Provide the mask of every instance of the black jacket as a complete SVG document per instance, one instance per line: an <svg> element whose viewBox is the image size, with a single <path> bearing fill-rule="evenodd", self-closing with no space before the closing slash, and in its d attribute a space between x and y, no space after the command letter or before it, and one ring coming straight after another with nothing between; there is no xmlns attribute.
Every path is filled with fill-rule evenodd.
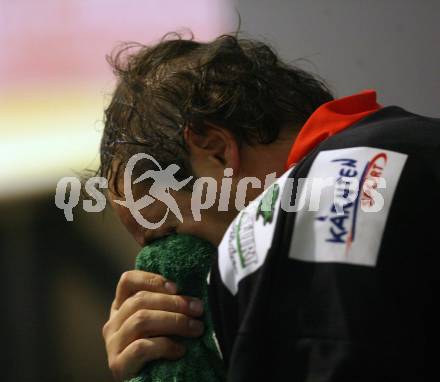
<svg viewBox="0 0 440 382"><path fill-rule="evenodd" d="M438 374L437 359L440 321L438 292L440 276L440 120L415 115L393 105L380 110L326 140L261 196L239 214L226 233L212 268L210 280L210 299L217 336L228 370L228 381L368 382L385 381L425 381ZM280 207L281 201L298 202L305 184L298 186L298 178L312 178L317 175L335 177L337 185L332 204L324 196L317 211L286 212ZM374 191L383 196L371 204L382 201L383 206L380 212L363 212L362 205L367 207ZM358 179L361 186L357 199L340 187L349 183L349 178ZM385 179L387 188L377 182L378 176ZM262 205L269 205L270 209L262 212Z"/></svg>

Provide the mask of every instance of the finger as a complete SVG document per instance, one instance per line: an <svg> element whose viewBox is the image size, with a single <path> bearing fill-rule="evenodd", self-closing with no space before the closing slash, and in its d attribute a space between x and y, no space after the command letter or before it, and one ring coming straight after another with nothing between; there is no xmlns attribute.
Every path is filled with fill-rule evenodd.
<svg viewBox="0 0 440 382"><path fill-rule="evenodd" d="M115 299L111 309L117 310L126 299L137 292L144 290L168 294L175 294L177 291L176 285L160 275L148 272L136 270L132 270L123 273L117 286Z"/></svg>
<svg viewBox="0 0 440 382"><path fill-rule="evenodd" d="M186 296L170 295L145 291L141 291L125 300L119 309L112 318L110 325L110 331L118 331L123 322L139 310L157 310L178 313L193 317L200 316L203 312L203 302L199 299Z"/></svg>
<svg viewBox="0 0 440 382"><path fill-rule="evenodd" d="M167 359L174 360L180 358L184 355L186 350L184 346L166 337L153 337L155 338L142 339L138 339L125 348L118 356L116 356L114 361L109 363L110 368L115 376L116 377L121 380L127 380L137 375L146 363L158 359Z"/></svg>
<svg viewBox="0 0 440 382"><path fill-rule="evenodd" d="M202 322L188 317L182 314L169 312L149 310L139 310L124 322L119 330L108 339L108 352L112 354L119 353L131 343L141 338L176 335L186 337L198 337L203 333L204 327Z"/></svg>

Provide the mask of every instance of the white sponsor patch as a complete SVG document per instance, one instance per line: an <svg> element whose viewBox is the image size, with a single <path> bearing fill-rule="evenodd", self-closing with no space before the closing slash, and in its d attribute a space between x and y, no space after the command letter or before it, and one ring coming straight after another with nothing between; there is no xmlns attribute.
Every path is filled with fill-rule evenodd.
<svg viewBox="0 0 440 382"><path fill-rule="evenodd" d="M290 169L238 214L227 230L218 249L218 262L221 278L224 284L233 295L237 294L239 281L248 275L254 272L262 266L271 245L280 205L281 196L284 184L288 176L292 169Z"/></svg>
<svg viewBox="0 0 440 382"><path fill-rule="evenodd" d="M306 184L298 191L298 196L307 199L306 208L297 212L293 236L289 253L289 258L312 262L333 262L375 266L385 226L396 188L402 171L407 158L406 154L369 147L359 147L346 149L323 151L316 157L307 177L309 181L331 178L335 179L334 186L322 189L319 201L310 191ZM315 205L315 210L310 211L309 205Z"/></svg>

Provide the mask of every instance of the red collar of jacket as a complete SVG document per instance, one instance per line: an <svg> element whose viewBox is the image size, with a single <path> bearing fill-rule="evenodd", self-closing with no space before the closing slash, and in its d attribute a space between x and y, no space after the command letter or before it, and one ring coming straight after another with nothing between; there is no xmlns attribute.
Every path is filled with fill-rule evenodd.
<svg viewBox="0 0 440 382"><path fill-rule="evenodd" d="M303 158L320 143L330 136L334 135L365 117L379 110L382 106L377 103L376 98L376 92L373 90L366 90L362 92L351 96L345 97L322 104L308 119L301 129L289 153L286 165L287 169L299 162Z"/></svg>

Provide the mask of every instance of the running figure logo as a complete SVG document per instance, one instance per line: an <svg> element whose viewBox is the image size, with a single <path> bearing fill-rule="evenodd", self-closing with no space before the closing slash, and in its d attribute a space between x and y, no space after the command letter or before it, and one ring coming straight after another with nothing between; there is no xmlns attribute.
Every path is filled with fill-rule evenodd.
<svg viewBox="0 0 440 382"><path fill-rule="evenodd" d="M165 221L170 211L178 218L180 222L183 222L183 218L179 208L174 198L170 193L170 189L176 191L184 187L192 178L191 176L179 182L176 178L175 175L180 168L177 164L172 164L163 169L153 156L143 153L139 153L132 156L127 163L124 173L124 191L125 201L115 200L115 202L129 209L132 215L139 224L148 229L155 229L161 226ZM146 179L152 179L153 183L149 190L148 194L138 200L134 201L131 185L131 180L134 167L139 160L147 159L154 163L158 170L148 170L139 177L133 181L133 184L137 184ZM153 223L145 219L139 211L155 202L157 200L162 202L167 206L167 210L163 217L159 222Z"/></svg>

